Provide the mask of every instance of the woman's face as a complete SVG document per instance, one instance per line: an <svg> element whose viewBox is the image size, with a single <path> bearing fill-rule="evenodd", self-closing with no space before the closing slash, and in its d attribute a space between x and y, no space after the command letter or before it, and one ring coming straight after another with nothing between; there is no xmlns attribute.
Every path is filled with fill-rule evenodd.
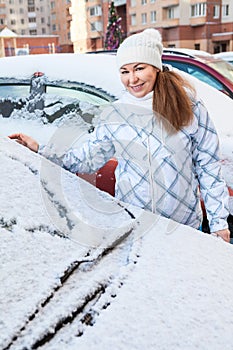
<svg viewBox="0 0 233 350"><path fill-rule="evenodd" d="M133 63L131 64L126 64L120 68L120 77L123 84L128 91L134 96L139 98L143 97L153 90L157 76L159 70L153 66L148 64L142 63Z"/></svg>

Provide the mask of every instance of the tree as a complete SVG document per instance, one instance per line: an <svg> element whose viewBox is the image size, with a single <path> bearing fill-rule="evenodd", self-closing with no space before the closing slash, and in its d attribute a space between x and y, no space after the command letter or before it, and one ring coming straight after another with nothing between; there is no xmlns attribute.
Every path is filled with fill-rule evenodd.
<svg viewBox="0 0 233 350"><path fill-rule="evenodd" d="M115 6L113 1L112 1L109 6L109 15L107 29L105 39L105 43L104 45L107 50L117 49L122 41L121 17L118 16Z"/></svg>

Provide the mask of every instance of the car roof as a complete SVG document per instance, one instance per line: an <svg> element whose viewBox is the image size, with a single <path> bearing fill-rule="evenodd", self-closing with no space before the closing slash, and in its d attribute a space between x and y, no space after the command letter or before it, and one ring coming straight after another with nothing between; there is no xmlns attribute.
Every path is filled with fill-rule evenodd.
<svg viewBox="0 0 233 350"><path fill-rule="evenodd" d="M23 79L32 77L35 72L43 72L49 80L55 80L76 81L95 86L100 88L113 96L118 97L121 95L122 87L119 77L116 67L116 59L114 55L101 54L97 55L77 54L72 53L64 54L60 53L58 54L44 54L38 55L16 56L0 58L1 69L0 78L6 78ZM110 79L105 79L107 75Z"/></svg>
<svg viewBox="0 0 233 350"><path fill-rule="evenodd" d="M187 56L192 57L206 57L211 56L211 54L205 51L192 49L186 48L164 48L163 51L165 53L175 54Z"/></svg>
<svg viewBox="0 0 233 350"><path fill-rule="evenodd" d="M214 57L227 58L227 57L231 58L229 57L233 58L233 51L229 51L227 52L223 52L214 54Z"/></svg>

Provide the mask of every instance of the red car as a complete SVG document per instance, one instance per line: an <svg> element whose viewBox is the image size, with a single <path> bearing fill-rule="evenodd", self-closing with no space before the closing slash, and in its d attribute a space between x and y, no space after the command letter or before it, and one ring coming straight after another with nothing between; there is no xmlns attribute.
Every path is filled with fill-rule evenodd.
<svg viewBox="0 0 233 350"><path fill-rule="evenodd" d="M216 58L212 55L195 50L183 49L164 49L162 59L164 64L168 64L189 74L193 76L215 88L223 92L233 99L233 66L220 58ZM195 52L195 55L192 53Z"/></svg>

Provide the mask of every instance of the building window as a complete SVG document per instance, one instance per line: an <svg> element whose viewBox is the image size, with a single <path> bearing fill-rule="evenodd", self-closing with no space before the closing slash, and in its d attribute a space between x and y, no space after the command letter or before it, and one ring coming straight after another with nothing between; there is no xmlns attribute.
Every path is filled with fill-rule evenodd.
<svg viewBox="0 0 233 350"><path fill-rule="evenodd" d="M52 27L52 31L56 31L56 24L53 24Z"/></svg>
<svg viewBox="0 0 233 350"><path fill-rule="evenodd" d="M35 12L35 7L34 6L30 6L29 8L28 6L28 12Z"/></svg>
<svg viewBox="0 0 233 350"><path fill-rule="evenodd" d="M136 0L131 0L130 6L133 7L137 6L136 5Z"/></svg>
<svg viewBox="0 0 233 350"><path fill-rule="evenodd" d="M90 16L100 16L102 15L102 11L101 6L93 6L95 7L91 7L90 10Z"/></svg>
<svg viewBox="0 0 233 350"><path fill-rule="evenodd" d="M191 8L191 17L201 17L206 16L206 3L197 3L199 4L192 5Z"/></svg>
<svg viewBox="0 0 233 350"><path fill-rule="evenodd" d="M16 20L12 20L10 21L11 25L16 25Z"/></svg>
<svg viewBox="0 0 233 350"><path fill-rule="evenodd" d="M134 26L137 24L136 18L136 14L131 14L131 25Z"/></svg>
<svg viewBox="0 0 233 350"><path fill-rule="evenodd" d="M20 20L21 24L24 24L25 23L24 19L22 19Z"/></svg>
<svg viewBox="0 0 233 350"><path fill-rule="evenodd" d="M102 26L102 22L98 21L91 23L91 31L93 32L98 31L102 31L103 27Z"/></svg>
<svg viewBox="0 0 233 350"><path fill-rule="evenodd" d="M150 15L151 19L151 23L155 23L156 21L156 11L151 11Z"/></svg>
<svg viewBox="0 0 233 350"><path fill-rule="evenodd" d="M35 1L33 0L28 0L28 5L35 5Z"/></svg>
<svg viewBox="0 0 233 350"><path fill-rule="evenodd" d="M37 30L35 29L31 30L29 30L29 34L32 35L37 35Z"/></svg>
<svg viewBox="0 0 233 350"><path fill-rule="evenodd" d="M9 4L14 4L14 0L9 0Z"/></svg>
<svg viewBox="0 0 233 350"><path fill-rule="evenodd" d="M213 8L213 18L219 18L220 16L220 6L218 5L214 5Z"/></svg>
<svg viewBox="0 0 233 350"><path fill-rule="evenodd" d="M45 18L43 17L42 16L41 21L42 24L45 23Z"/></svg>
<svg viewBox="0 0 233 350"><path fill-rule="evenodd" d="M141 22L143 25L147 24L147 13L142 13L141 16Z"/></svg>
<svg viewBox="0 0 233 350"><path fill-rule="evenodd" d="M0 18L0 25L4 25L5 23L4 24L4 19L2 18Z"/></svg>
<svg viewBox="0 0 233 350"><path fill-rule="evenodd" d="M150 0L150 3L155 3L155 0Z"/></svg>
<svg viewBox="0 0 233 350"><path fill-rule="evenodd" d="M35 23L36 22L36 18L34 17L30 18L28 18L30 24L31 23Z"/></svg>
<svg viewBox="0 0 233 350"><path fill-rule="evenodd" d="M46 29L44 28L42 28L42 34L46 34Z"/></svg>
<svg viewBox="0 0 233 350"><path fill-rule="evenodd" d="M24 9L22 8L20 8L19 13L22 14L24 13Z"/></svg>
<svg viewBox="0 0 233 350"><path fill-rule="evenodd" d="M175 17L174 11L174 7L171 7L167 9L167 18L170 19L174 19Z"/></svg>
<svg viewBox="0 0 233 350"><path fill-rule="evenodd" d="M146 5L147 4L147 0L141 0L141 5Z"/></svg>
<svg viewBox="0 0 233 350"><path fill-rule="evenodd" d="M55 1L51 1L51 9L54 9L55 7Z"/></svg>
<svg viewBox="0 0 233 350"><path fill-rule="evenodd" d="M194 49L196 50L200 50L200 45L201 44L197 43L195 44L194 45Z"/></svg>
<svg viewBox="0 0 233 350"><path fill-rule="evenodd" d="M15 13L14 9L10 8L9 12L11 13L9 14L14 14Z"/></svg>
<svg viewBox="0 0 233 350"><path fill-rule="evenodd" d="M225 4L227 5L222 5L222 13L223 17L229 16L229 4Z"/></svg>
<svg viewBox="0 0 233 350"><path fill-rule="evenodd" d="M19 4L23 4L23 0L19 0Z"/></svg>
<svg viewBox="0 0 233 350"><path fill-rule="evenodd" d="M26 33L24 29L21 30L21 35L25 35L25 33Z"/></svg>

